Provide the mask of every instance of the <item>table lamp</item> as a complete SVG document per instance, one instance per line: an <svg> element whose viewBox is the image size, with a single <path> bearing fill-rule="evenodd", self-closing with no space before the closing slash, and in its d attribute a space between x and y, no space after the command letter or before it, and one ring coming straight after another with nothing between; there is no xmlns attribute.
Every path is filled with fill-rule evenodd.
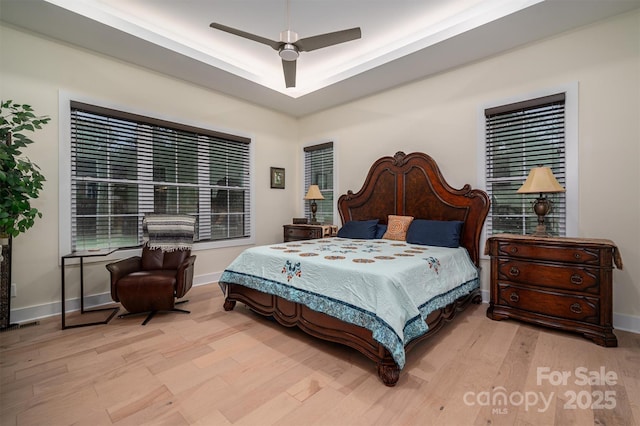
<svg viewBox="0 0 640 426"><path fill-rule="evenodd" d="M537 227L534 236L551 236L547 233L544 218L551 210L551 206L552 202L546 198L545 193L554 193L565 192L565 190L557 181L549 167L538 166L531 169L529 174L525 182L517 191L517 193L540 193L533 205L534 211L538 217Z"/></svg>
<svg viewBox="0 0 640 426"><path fill-rule="evenodd" d="M304 199L307 200L312 200L310 205L312 214L311 224L318 224L317 219L316 221L317 204L315 200L320 200L325 199L321 193L318 185L313 184L309 186L308 191Z"/></svg>

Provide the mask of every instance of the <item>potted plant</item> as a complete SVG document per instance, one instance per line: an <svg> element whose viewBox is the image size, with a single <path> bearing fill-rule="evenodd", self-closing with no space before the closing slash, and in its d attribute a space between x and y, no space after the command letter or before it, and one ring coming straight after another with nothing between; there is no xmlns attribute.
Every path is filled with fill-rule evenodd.
<svg viewBox="0 0 640 426"><path fill-rule="evenodd" d="M38 197L45 179L38 166L22 155L22 149L33 142L24 132L33 132L51 120L48 116L36 116L29 105L15 103L10 100L0 102L0 238L2 242L2 252L0 266L0 329L9 328L10 304L11 268L11 253L12 239L33 226L36 217L42 217L42 213L32 206L30 200Z"/></svg>

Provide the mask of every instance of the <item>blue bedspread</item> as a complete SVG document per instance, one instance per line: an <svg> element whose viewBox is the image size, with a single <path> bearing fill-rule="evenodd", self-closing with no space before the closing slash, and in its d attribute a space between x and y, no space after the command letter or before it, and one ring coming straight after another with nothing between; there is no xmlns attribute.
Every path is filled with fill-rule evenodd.
<svg viewBox="0 0 640 426"><path fill-rule="evenodd" d="M223 273L220 280L224 292L226 283L235 283L278 296L371 330L374 339L387 348L400 368L405 364L405 344L428 331L425 321L428 314L471 292L479 286L478 272L465 249L414 245L392 240L357 240L341 238L327 238L315 240L284 243L250 248L241 253Z"/></svg>

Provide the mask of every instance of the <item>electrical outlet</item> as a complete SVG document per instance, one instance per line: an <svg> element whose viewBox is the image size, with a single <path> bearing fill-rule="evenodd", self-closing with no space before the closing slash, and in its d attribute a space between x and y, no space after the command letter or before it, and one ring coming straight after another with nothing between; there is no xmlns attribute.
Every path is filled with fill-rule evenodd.
<svg viewBox="0 0 640 426"><path fill-rule="evenodd" d="M11 292L11 297L13 298L17 297L17 288L16 283L12 283L11 285L10 294Z"/></svg>

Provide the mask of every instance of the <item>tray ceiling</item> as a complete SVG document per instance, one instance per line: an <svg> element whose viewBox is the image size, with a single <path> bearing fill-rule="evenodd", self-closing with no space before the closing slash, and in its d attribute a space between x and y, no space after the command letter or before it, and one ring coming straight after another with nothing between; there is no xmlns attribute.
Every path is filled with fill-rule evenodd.
<svg viewBox="0 0 640 426"><path fill-rule="evenodd" d="M284 0L1 0L0 19L6 23L126 61L291 115L299 117L413 81L584 25L640 7L639 0L291 0L289 14ZM212 21L278 41L280 32L287 29L295 30L301 38L354 27L362 28L362 39L302 54L298 60L296 88L285 88L281 62L276 51L265 45L209 28Z"/></svg>

